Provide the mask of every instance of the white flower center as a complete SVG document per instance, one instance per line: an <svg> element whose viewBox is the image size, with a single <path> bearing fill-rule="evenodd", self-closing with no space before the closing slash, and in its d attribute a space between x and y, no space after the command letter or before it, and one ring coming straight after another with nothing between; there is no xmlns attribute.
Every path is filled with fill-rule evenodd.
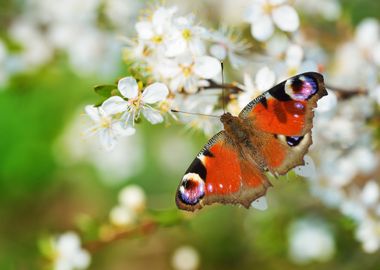
<svg viewBox="0 0 380 270"><path fill-rule="evenodd" d="M103 116L100 121L100 126L101 128L105 128L106 129L111 127L112 122L112 118L107 116Z"/></svg>
<svg viewBox="0 0 380 270"><path fill-rule="evenodd" d="M157 44L158 44L162 43L163 39L162 35L155 35L152 39L153 42Z"/></svg>
<svg viewBox="0 0 380 270"><path fill-rule="evenodd" d="M189 40L191 39L192 35L192 33L190 29L185 29L182 31L182 35L184 39L188 41Z"/></svg>
<svg viewBox="0 0 380 270"><path fill-rule="evenodd" d="M193 65L185 66L181 65L180 68L181 66L181 70L183 74L183 76L187 78L188 77L193 73Z"/></svg>

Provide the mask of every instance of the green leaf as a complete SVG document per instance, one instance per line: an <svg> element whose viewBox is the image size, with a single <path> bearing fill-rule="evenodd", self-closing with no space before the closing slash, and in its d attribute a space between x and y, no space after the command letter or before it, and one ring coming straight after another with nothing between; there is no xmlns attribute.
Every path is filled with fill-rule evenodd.
<svg viewBox="0 0 380 270"><path fill-rule="evenodd" d="M101 100L94 104L96 105L93 106L97 107L100 107L103 103L106 99L107 101L107 98L102 98Z"/></svg>
<svg viewBox="0 0 380 270"><path fill-rule="evenodd" d="M111 96L116 92L112 90L116 90L117 92L117 86L115 85L98 85L94 87L95 92L101 96L102 96L107 98Z"/></svg>

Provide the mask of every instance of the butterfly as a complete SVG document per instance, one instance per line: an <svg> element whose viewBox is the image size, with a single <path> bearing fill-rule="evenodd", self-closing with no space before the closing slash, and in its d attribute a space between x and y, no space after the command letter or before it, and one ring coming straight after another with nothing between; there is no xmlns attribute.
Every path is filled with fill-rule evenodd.
<svg viewBox="0 0 380 270"><path fill-rule="evenodd" d="M176 196L176 203L179 209L194 211L212 203L233 204L240 204L248 209L254 201L265 195L268 188L272 185L265 174L269 172L276 176L285 174L291 169L304 163L303 158L312 143L311 131L314 114L313 109L317 107L317 100L328 94L324 85L323 75L315 72L307 72L290 78L280 83L262 94L247 104L237 117L227 112L219 118L225 128L212 137L199 153L186 171L177 189Z"/></svg>

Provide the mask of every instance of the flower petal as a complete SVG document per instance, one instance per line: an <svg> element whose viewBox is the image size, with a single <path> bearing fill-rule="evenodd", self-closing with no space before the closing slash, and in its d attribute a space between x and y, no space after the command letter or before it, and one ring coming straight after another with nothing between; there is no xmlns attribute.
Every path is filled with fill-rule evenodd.
<svg viewBox="0 0 380 270"><path fill-rule="evenodd" d="M127 77L120 79L118 83L118 89L123 96L129 99L132 99L137 97L138 95L138 85L136 81L133 77Z"/></svg>
<svg viewBox="0 0 380 270"><path fill-rule="evenodd" d="M153 109L148 107L143 107L143 108L142 112L144 116L149 122L153 124L157 124L163 122L163 118L159 111Z"/></svg>
<svg viewBox="0 0 380 270"><path fill-rule="evenodd" d="M91 259L90 255L88 252L88 251L81 249L76 252L75 256L72 257L72 266L79 269L84 269L88 267L90 263Z"/></svg>
<svg viewBox="0 0 380 270"><path fill-rule="evenodd" d="M380 66L380 42L379 42L373 47L372 52L372 57L374 61L377 66Z"/></svg>
<svg viewBox="0 0 380 270"><path fill-rule="evenodd" d="M88 105L85 107L85 111L88 116L95 122L98 122L100 119L99 111L98 108L92 105Z"/></svg>
<svg viewBox="0 0 380 270"><path fill-rule="evenodd" d="M164 33L164 30L166 30L170 28L171 20L172 15L176 12L176 7L169 8L159 7L154 13L152 19L152 23L156 33L160 35Z"/></svg>
<svg viewBox="0 0 380 270"><path fill-rule="evenodd" d="M263 16L263 12L262 3L261 3L258 1L253 1L245 10L243 16L244 21L248 22L253 23L259 20Z"/></svg>
<svg viewBox="0 0 380 270"><path fill-rule="evenodd" d="M213 57L207 56L201 56L203 57L196 58L194 65L194 73L199 76L203 78L209 79L212 78L218 74L221 70L221 64L219 60Z"/></svg>
<svg viewBox="0 0 380 270"><path fill-rule="evenodd" d="M181 73L181 69L177 62L174 60L165 58L165 59L160 60L159 64L157 65L158 73L164 77L165 78L170 78L174 77L178 74Z"/></svg>
<svg viewBox="0 0 380 270"><path fill-rule="evenodd" d="M265 196L262 196L251 203L251 207L252 207L259 210L263 211L267 209L268 207L267 201Z"/></svg>
<svg viewBox="0 0 380 270"><path fill-rule="evenodd" d="M119 121L120 122L115 122L112 127L115 132L115 134L122 136L129 136L135 134L136 130L130 125L126 125L123 123Z"/></svg>
<svg viewBox="0 0 380 270"><path fill-rule="evenodd" d="M220 44L215 44L210 47L210 54L220 60L224 60L225 59L227 55L227 51L225 47Z"/></svg>
<svg viewBox="0 0 380 270"><path fill-rule="evenodd" d="M355 41L361 48L366 49L371 49L378 41L380 37L379 34L380 30L380 26L378 21L376 20L378 19L370 18L366 18L360 22L356 29L355 36Z"/></svg>
<svg viewBox="0 0 380 270"><path fill-rule="evenodd" d="M110 129L102 129L99 133L99 138L102 145L107 151L110 151L115 147L116 143L116 138L112 132L112 130Z"/></svg>
<svg viewBox="0 0 380 270"><path fill-rule="evenodd" d="M286 58L285 60L288 67L293 68L298 68L300 65L302 61L304 54L302 47L296 44L290 44L286 52Z"/></svg>
<svg viewBox="0 0 380 270"><path fill-rule="evenodd" d="M318 113L328 112L335 108L337 105L337 98L336 94L332 91L328 89L327 90L328 94L329 95L325 96L319 100L318 100L317 104L318 104L317 108L314 110Z"/></svg>
<svg viewBox="0 0 380 270"><path fill-rule="evenodd" d="M299 25L299 19L298 15L296 11L293 7L286 5L277 8L273 10L272 14L273 18L273 20L278 27L283 31L292 32L298 29Z"/></svg>
<svg viewBox="0 0 380 270"><path fill-rule="evenodd" d="M280 5L286 2L286 0L269 0L270 4L274 6L279 5Z"/></svg>
<svg viewBox="0 0 380 270"><path fill-rule="evenodd" d="M315 178L316 174L316 169L313 160L310 156L306 155L305 154L304 159L305 164L300 166L295 167L294 170L297 175L308 178Z"/></svg>
<svg viewBox="0 0 380 270"><path fill-rule="evenodd" d="M273 33L274 29L272 21L270 17L268 16L262 16L261 19L258 20L253 23L251 27L251 33L253 37L259 41L264 41L270 38Z"/></svg>
<svg viewBox="0 0 380 270"><path fill-rule="evenodd" d="M126 111L128 108L128 102L119 96L113 96L104 101L103 104L101 106L105 113L109 115L120 113Z"/></svg>
<svg viewBox="0 0 380 270"><path fill-rule="evenodd" d="M274 72L267 67L263 67L257 72L255 80L257 89L261 92L263 92L267 90L273 86L275 82L275 76Z"/></svg>
<svg viewBox="0 0 380 270"><path fill-rule="evenodd" d="M136 23L135 28L139 37L140 38L146 40L147 40L151 39L154 35L153 29L151 23L146 21L142 21L144 22L140 22Z"/></svg>
<svg viewBox="0 0 380 270"><path fill-rule="evenodd" d="M155 103L161 101L162 101L166 98L169 93L168 89L166 85L162 83L154 83L145 88L145 89L142 94L142 101L145 103L150 103L148 104Z"/></svg>
<svg viewBox="0 0 380 270"><path fill-rule="evenodd" d="M165 54L166 57L172 57L177 56L185 52L187 45L186 41L182 38L179 36L170 40L165 43L166 47Z"/></svg>

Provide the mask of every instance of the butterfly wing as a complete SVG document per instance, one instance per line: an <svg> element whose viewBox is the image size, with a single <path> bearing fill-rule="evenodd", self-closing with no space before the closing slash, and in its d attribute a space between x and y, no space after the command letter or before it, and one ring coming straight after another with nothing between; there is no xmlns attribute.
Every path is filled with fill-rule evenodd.
<svg viewBox="0 0 380 270"><path fill-rule="evenodd" d="M317 107L317 100L326 95L327 95L322 75L314 72L308 72L293 77L275 86L252 101L243 109L239 115L245 125L251 133L251 143L257 146L259 152L263 154L260 157L266 165L268 170L276 174L284 174L292 168L303 163L303 158L312 142L311 132L314 113L313 109Z"/></svg>
<svg viewBox="0 0 380 270"><path fill-rule="evenodd" d="M193 211L207 205L214 203L224 203L237 204L239 203L248 208L254 200L264 195L267 189L271 184L267 178L253 160L247 158L239 151L239 147L233 144L224 131L221 131L212 138L201 151L189 167L182 179L177 190L176 197L176 203L179 208L184 210Z"/></svg>

